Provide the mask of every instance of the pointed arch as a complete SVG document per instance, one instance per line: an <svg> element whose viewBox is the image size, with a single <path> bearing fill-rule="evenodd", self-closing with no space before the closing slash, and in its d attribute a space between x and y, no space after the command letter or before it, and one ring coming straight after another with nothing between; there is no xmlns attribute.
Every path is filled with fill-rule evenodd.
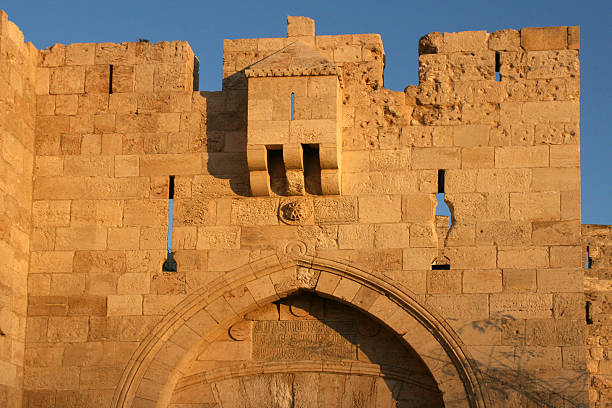
<svg viewBox="0 0 612 408"><path fill-rule="evenodd" d="M170 397L175 383L182 374L181 366L192 358L197 346L204 342L209 342L248 312L299 291L312 291L322 296L333 298L358 309L387 325L416 351L429 369L443 395L445 407L484 407L488 405L476 371L456 334L442 318L419 303L409 290L381 275L332 260L304 256L293 259L282 259L274 255L243 266L193 292L168 313L143 341L127 364L113 398L112 407L163 406Z"/></svg>

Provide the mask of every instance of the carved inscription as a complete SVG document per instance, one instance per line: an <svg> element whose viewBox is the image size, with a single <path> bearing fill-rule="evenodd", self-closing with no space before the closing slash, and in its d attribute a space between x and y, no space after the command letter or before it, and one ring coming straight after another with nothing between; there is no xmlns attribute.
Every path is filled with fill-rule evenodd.
<svg viewBox="0 0 612 408"><path fill-rule="evenodd" d="M253 330L253 359L261 361L339 359L355 359L356 347L353 343L355 335L354 325L350 322L332 322L326 323L314 320L308 321L256 321Z"/></svg>

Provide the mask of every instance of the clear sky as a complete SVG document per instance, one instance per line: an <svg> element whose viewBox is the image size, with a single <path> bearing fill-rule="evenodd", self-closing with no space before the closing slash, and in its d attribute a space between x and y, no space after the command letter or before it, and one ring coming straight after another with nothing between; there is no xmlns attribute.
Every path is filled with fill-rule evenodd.
<svg viewBox="0 0 612 408"><path fill-rule="evenodd" d="M422 35L435 31L448 32L485 29L490 32L500 29L540 26L581 25L581 154L582 176L582 223L612 224L612 111L612 2L605 0L576 2L564 0L460 1L358 0L260 1L210 1L108 0L104 1L72 0L53 1L1 0L0 6L23 31L27 41L32 41L40 50L55 43L135 41L139 38L148 38L151 42L179 40L187 40L200 60L200 90L219 90L221 86L222 40L228 38L285 37L287 15L303 15L316 19L316 34L381 33L386 54L385 86L394 90L403 90L406 85L416 84L418 80L418 40Z"/></svg>

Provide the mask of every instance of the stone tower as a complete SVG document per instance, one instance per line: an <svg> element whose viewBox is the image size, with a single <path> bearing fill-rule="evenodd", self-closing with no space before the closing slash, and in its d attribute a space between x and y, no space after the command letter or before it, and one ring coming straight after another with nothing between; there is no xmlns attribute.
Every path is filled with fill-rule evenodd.
<svg viewBox="0 0 612 408"><path fill-rule="evenodd" d="M10 407L185 407L304 406L423 407L605 406L609 401L609 340L610 228L581 225L580 208L578 27L556 27L429 34L419 41L419 84L398 92L383 88L384 50L379 34L317 36L312 19L289 16L286 38L224 40L223 91L197 92L197 60L187 42L71 44L36 50L2 11L0 19L0 241L5 266L0 273L0 405ZM444 194L452 220L436 215L437 194ZM174 204L171 248L167 248L170 198ZM173 252L177 271L162 270L169 250Z"/></svg>

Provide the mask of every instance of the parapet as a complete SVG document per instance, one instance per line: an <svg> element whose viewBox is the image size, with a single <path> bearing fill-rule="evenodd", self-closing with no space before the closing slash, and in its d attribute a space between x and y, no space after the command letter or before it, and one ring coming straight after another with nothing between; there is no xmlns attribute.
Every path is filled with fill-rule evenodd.
<svg viewBox="0 0 612 408"><path fill-rule="evenodd" d="M453 33L432 32L419 40L419 74L420 82L443 82L449 80L459 81L480 80L494 80L498 72L500 81L509 80L551 78L568 76L573 77L579 76L578 52L580 31L578 26L564 27L544 27L524 28L519 31L510 29L501 30L491 33L484 31L469 31Z"/></svg>

